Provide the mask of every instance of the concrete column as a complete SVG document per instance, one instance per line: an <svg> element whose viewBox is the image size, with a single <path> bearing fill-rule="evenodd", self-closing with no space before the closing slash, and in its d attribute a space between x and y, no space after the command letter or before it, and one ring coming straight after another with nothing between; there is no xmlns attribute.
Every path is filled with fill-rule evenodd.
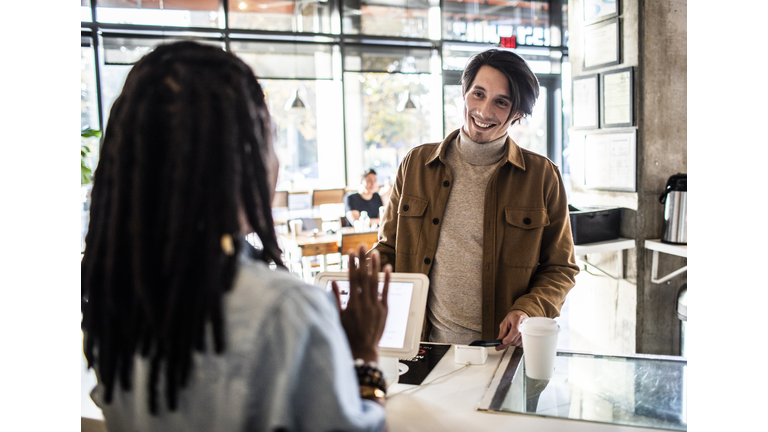
<svg viewBox="0 0 768 432"><path fill-rule="evenodd" d="M687 0L625 0L620 2L621 64L583 72L583 36L584 30L582 0L569 0L569 55L574 77L634 66L635 70L634 96L637 137L637 192L615 192L588 190L583 187L583 177L572 173L571 200L574 204L618 206L626 208L622 213L621 237L636 239L636 250L625 253L626 279L619 284L596 276L582 277L579 282L616 290L636 290L636 296L627 296L617 291L612 296L627 299L606 306L596 297L592 303L594 310L588 312L603 325L625 330L616 332L613 338L628 338L634 328L634 344L625 341L607 340L604 346L628 348L633 345L637 353L679 355L679 322L675 310L678 289L686 279L685 273L661 285L651 283L651 268L652 252L643 248L645 239L659 239L663 233L663 206L658 200L670 175L687 171ZM684 259L660 253L659 274L664 275L686 264ZM578 145L578 139L572 139L571 158L574 171L582 164L583 150ZM610 267L614 256L589 257L591 261ZM591 288L580 293L578 284L570 296L577 297L595 291ZM628 305L636 301L634 316ZM571 311L571 316L579 316L575 306Z"/></svg>
<svg viewBox="0 0 768 432"><path fill-rule="evenodd" d="M670 175L687 172L687 0L641 0L639 28L640 51L638 123L638 186L638 203L637 226L638 240L660 238L663 234L663 206L658 200ZM651 282L652 251L643 250L638 254L637 307L636 343L638 352L645 353L679 355L680 322L676 312L678 288L686 281L686 273L659 285ZM686 264L686 259L659 253L659 274L664 275Z"/></svg>

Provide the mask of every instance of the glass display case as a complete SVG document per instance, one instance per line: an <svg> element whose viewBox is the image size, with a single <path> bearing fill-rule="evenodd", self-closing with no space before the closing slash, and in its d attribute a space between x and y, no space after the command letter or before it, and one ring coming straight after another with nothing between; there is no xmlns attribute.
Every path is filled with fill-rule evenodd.
<svg viewBox="0 0 768 432"><path fill-rule="evenodd" d="M517 348L506 352L478 409L491 412L523 414L672 430L687 430L687 359L680 357L648 355L621 356L559 351L556 358L554 376L549 380L537 380L525 376L525 358L523 349Z"/></svg>

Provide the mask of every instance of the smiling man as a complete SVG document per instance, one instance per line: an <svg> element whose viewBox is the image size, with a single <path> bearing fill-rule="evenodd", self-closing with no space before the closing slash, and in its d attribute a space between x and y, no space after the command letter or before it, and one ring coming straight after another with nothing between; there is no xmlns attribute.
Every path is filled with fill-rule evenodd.
<svg viewBox="0 0 768 432"><path fill-rule="evenodd" d="M430 281L427 317L422 338L426 341L465 344L478 339L503 339L499 349L522 344L518 326L528 316L557 317L577 273L565 192L558 168L547 158L519 147L507 134L509 128L531 113L539 92L538 81L523 59L510 51L492 49L473 56L468 62L461 79L464 104L464 125L439 143L425 144L411 150L401 163L381 224L378 243L373 247L381 253L382 264L391 263L395 272L414 272L428 274Z"/></svg>

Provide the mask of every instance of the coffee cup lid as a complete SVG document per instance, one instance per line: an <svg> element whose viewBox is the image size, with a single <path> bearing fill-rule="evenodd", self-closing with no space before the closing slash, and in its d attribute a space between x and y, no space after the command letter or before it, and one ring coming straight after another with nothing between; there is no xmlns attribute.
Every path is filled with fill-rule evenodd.
<svg viewBox="0 0 768 432"><path fill-rule="evenodd" d="M559 331L559 326L555 320L551 318L541 317L532 317L524 319L519 328L521 333L525 333L531 335L538 335L542 336L551 334Z"/></svg>

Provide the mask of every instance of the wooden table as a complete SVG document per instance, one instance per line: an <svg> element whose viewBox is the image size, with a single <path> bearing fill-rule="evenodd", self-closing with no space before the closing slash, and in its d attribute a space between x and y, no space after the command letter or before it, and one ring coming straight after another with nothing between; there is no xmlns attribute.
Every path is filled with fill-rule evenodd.
<svg viewBox="0 0 768 432"><path fill-rule="evenodd" d="M283 233L279 234L279 238L281 245L287 256L289 266L292 261L297 260L301 262L303 277L308 283L312 283L311 266L309 257L316 256L320 257L320 271L325 271L326 267L326 255L339 253L339 250L342 234L352 233L356 232L353 227L343 227L334 234L320 233L315 235L310 231L303 231L294 236L292 233Z"/></svg>

